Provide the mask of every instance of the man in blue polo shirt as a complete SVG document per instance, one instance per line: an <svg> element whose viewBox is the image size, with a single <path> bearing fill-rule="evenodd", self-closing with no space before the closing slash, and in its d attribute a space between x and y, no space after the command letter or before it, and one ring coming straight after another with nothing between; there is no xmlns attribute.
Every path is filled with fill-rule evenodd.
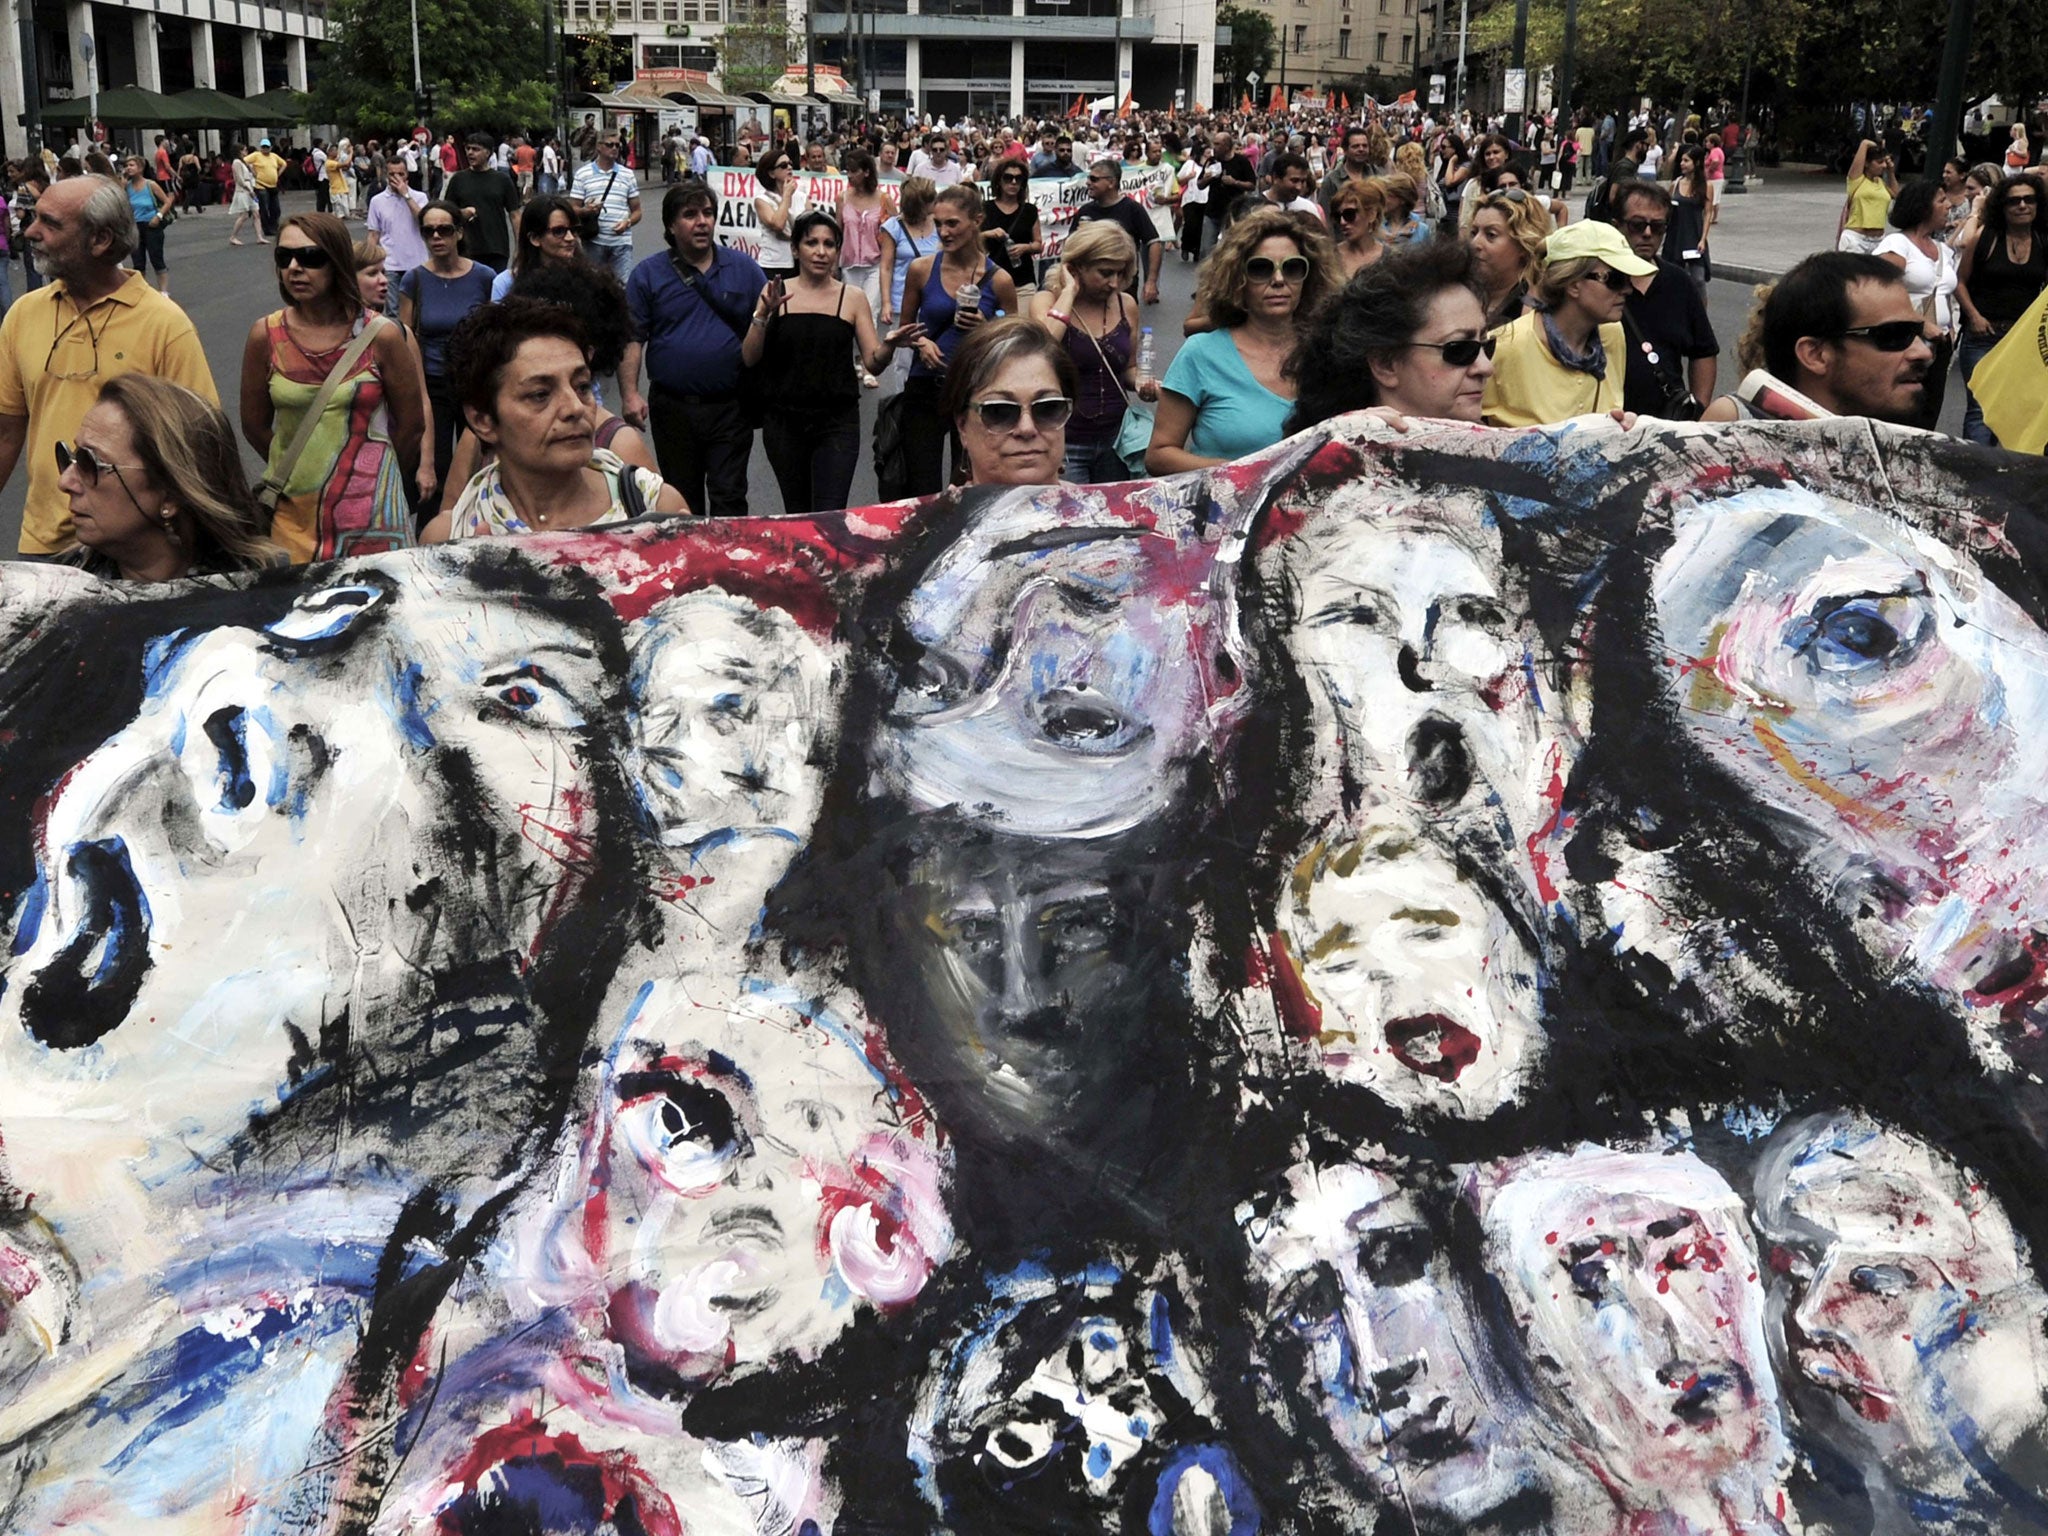
<svg viewBox="0 0 2048 1536"><path fill-rule="evenodd" d="M741 345L767 278L751 256L715 243L718 199L705 180L690 176L668 188L661 211L667 250L639 262L626 288L633 335L620 367L622 413L629 423L648 432L664 479L680 491L694 513L744 517L748 510L748 473L754 431L740 406ZM643 356L649 383L646 397L639 391Z"/></svg>

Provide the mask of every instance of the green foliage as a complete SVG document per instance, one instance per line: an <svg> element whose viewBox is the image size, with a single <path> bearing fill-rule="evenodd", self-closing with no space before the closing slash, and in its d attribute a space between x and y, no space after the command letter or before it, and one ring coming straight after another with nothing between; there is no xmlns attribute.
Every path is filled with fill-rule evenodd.
<svg viewBox="0 0 2048 1536"><path fill-rule="evenodd" d="M511 130L545 123L551 117L552 95L543 70L542 0L420 0L418 18L422 78L434 94L433 128L440 131ZM419 121L412 99L411 8L407 0L330 0L324 67L313 91L313 116L359 136L404 131Z"/></svg>
<svg viewBox="0 0 2048 1536"><path fill-rule="evenodd" d="M1263 81L1268 77L1277 54L1275 30L1270 19L1258 11L1236 5L1222 5L1216 13L1217 27L1230 27L1233 40L1230 46L1217 49L1216 68L1227 88L1224 93L1229 104L1234 105L1238 95L1248 89L1245 78L1252 73L1260 74ZM1262 84L1262 91L1271 88Z"/></svg>
<svg viewBox="0 0 2048 1536"><path fill-rule="evenodd" d="M572 84L598 94L611 91L617 81L633 76L632 44L629 37L615 37L612 30L620 20L613 6L606 4L588 28L570 38L564 48Z"/></svg>
<svg viewBox="0 0 2048 1536"><path fill-rule="evenodd" d="M720 40L721 76L725 90L738 93L767 89L781 78L793 58L801 58L801 32L790 25L785 8L780 4L746 5L734 1Z"/></svg>

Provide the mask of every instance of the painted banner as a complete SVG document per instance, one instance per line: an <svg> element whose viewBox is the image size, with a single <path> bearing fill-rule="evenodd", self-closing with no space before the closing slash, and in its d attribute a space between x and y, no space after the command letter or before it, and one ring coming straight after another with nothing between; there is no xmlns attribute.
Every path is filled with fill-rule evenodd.
<svg viewBox="0 0 2048 1536"><path fill-rule="evenodd" d="M716 237L720 243L759 257L759 223L753 202L760 188L752 168L713 167L708 177L720 200ZM1039 209L1041 225L1047 240L1046 260L1054 260L1079 208L1089 202L1085 174L1067 178L1032 178L1027 194ZM1166 200L1172 193L1173 168L1163 164L1126 166L1121 179L1122 191L1150 209L1163 240L1173 238ZM845 190L846 180L841 173L813 174L798 172L797 211L816 205L835 210ZM983 182L978 186L985 198L992 190ZM885 188L901 184L891 180L884 182Z"/></svg>
<svg viewBox="0 0 2048 1536"><path fill-rule="evenodd" d="M2048 1526L2048 766L2048 466L1860 421L1497 431L1356 417L1207 472L1117 487L993 488L807 520L645 521L150 588L43 564L0 571L0 1530L149 1533L1310 1536L1363 1532L2025 1532Z"/></svg>

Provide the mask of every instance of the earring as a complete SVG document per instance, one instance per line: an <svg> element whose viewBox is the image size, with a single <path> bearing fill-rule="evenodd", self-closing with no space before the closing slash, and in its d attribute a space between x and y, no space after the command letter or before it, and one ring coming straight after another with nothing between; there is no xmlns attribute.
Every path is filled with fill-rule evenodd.
<svg viewBox="0 0 2048 1536"><path fill-rule="evenodd" d="M175 522L175 509L167 504L160 511L164 533L169 542L175 546L182 543Z"/></svg>

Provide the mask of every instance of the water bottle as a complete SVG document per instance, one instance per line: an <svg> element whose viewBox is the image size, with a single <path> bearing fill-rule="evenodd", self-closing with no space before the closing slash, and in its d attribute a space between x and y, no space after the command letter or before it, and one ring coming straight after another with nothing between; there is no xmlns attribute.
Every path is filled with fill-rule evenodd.
<svg viewBox="0 0 2048 1536"><path fill-rule="evenodd" d="M1153 329L1147 325L1141 329L1136 368L1138 379L1141 385L1156 381L1157 350Z"/></svg>

